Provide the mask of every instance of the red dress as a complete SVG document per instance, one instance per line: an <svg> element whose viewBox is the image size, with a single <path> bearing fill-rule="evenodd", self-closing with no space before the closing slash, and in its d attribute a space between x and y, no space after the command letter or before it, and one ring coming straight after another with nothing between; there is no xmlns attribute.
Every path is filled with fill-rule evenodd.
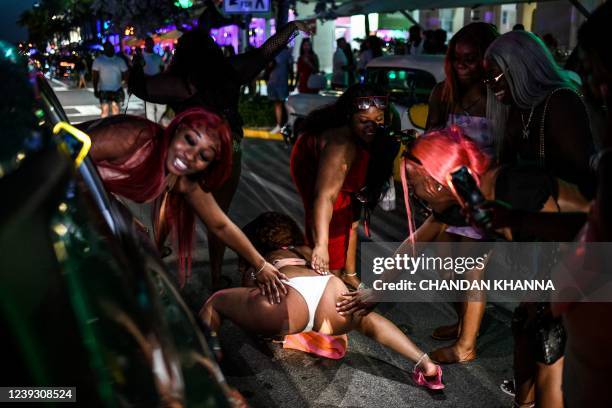
<svg viewBox="0 0 612 408"><path fill-rule="evenodd" d="M369 159L369 153L364 147L357 145L356 157L349 170L333 207L333 212L329 227L329 241L328 248L330 261L329 266L330 270L343 269L345 265L350 231L352 223L360 218L360 204L353 201L353 193L359 192L365 185ZM305 212L305 220L306 238L309 245L314 245L312 233L316 178L318 171L321 146L320 139L314 135L304 134L299 137L293 148L290 165L292 178L302 199Z"/></svg>
<svg viewBox="0 0 612 408"><path fill-rule="evenodd" d="M308 87L308 80L313 73L316 73L314 68L316 61L311 57L301 56L298 60L297 65L298 79L298 83L297 85L299 93L318 93L318 89L313 89Z"/></svg>

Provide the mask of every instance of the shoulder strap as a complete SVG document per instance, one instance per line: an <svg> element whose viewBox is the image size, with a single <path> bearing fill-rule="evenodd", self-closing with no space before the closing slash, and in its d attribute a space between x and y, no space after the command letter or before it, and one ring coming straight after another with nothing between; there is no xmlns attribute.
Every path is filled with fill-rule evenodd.
<svg viewBox="0 0 612 408"><path fill-rule="evenodd" d="M541 119L539 137L539 142L538 163L539 167L544 168L545 166L545 121L549 103L552 96L559 91L566 90L576 94L576 92L570 88L557 88L550 92L546 99Z"/></svg>

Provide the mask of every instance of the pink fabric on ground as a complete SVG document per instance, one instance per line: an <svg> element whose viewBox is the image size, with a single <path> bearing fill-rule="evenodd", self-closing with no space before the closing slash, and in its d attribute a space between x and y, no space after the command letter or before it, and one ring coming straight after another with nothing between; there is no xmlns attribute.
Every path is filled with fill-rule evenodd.
<svg viewBox="0 0 612 408"><path fill-rule="evenodd" d="M305 332L297 334L285 336L285 341L283 344L283 349L293 349L331 359L340 359L345 356L348 344L348 335L333 336L322 334L315 332Z"/></svg>

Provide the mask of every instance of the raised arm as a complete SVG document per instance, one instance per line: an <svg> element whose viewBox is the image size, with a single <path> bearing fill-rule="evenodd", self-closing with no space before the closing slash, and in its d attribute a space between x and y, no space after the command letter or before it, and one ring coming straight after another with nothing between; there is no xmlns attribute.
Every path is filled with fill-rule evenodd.
<svg viewBox="0 0 612 408"><path fill-rule="evenodd" d="M332 216L334 205L352 162L355 153L348 142L338 138L328 142L322 150L315 186L313 209L313 236L315 246L313 252L312 263L315 270L320 273L328 273L329 257L328 249L329 235L329 226Z"/></svg>
<svg viewBox="0 0 612 408"><path fill-rule="evenodd" d="M141 64L135 64L130 71L128 83L128 91L139 98L151 103L170 104L183 101L193 96L196 92L195 86L187 79L170 72L165 72L152 76L145 76L143 68Z"/></svg>
<svg viewBox="0 0 612 408"><path fill-rule="evenodd" d="M241 83L245 84L251 82L265 67L267 63L274 59L279 52L288 44L294 34L299 30L308 33L312 31L310 24L305 21L295 20L287 24L281 28L260 47L252 51L230 57L229 62L237 73Z"/></svg>

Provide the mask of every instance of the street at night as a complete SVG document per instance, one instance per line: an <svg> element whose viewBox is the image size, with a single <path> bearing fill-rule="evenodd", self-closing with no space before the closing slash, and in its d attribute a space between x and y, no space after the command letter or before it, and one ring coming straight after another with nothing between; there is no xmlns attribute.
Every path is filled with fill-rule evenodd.
<svg viewBox="0 0 612 408"><path fill-rule="evenodd" d="M4 82L0 107L0 332L3 337L0 406L18 405L159 408L374 408L611 408L612 326L612 57L612 0L487 0L475 5L466 0L31 0L0 5L0 77Z"/></svg>
<svg viewBox="0 0 612 408"><path fill-rule="evenodd" d="M277 343L268 342L249 335L230 323L220 333L224 355L221 367L230 384L236 387L254 407L368 407L375 406L398 407L504 407L511 403L511 398L500 390L499 385L503 380L511 377L512 355L511 313L501 305L488 305L479 339L478 361L445 367L445 381L451 384L442 392L428 392L413 385L409 377L411 366L400 356L357 333L349 334L349 350L345 358L337 361L314 357L298 351L285 350ZM239 225L244 225L263 211L279 211L299 220L304 217L300 199L287 173L290 151L283 141L248 138L244 141L243 165L240 185L230 211L230 217ZM435 327L451 323L454 314L449 306L441 304L404 303L380 305L380 311L414 339L421 348L429 350L448 343L432 340L429 334ZM198 224L193 274L184 291L191 308L196 311L210 294L207 287L210 280L206 236L202 226ZM75 122L95 119L96 115L83 115L98 109L92 91L73 89L54 81L53 87L71 120ZM372 240L401 241L405 235L405 226L402 205L398 200L398 209L389 213L377 208L372 221ZM236 256L227 251L222 271L236 282L240 282ZM127 113L140 114L130 106L142 106L142 101L132 99ZM148 210L133 205L134 212L146 217ZM171 270L176 268L176 260L172 258L165 263Z"/></svg>

